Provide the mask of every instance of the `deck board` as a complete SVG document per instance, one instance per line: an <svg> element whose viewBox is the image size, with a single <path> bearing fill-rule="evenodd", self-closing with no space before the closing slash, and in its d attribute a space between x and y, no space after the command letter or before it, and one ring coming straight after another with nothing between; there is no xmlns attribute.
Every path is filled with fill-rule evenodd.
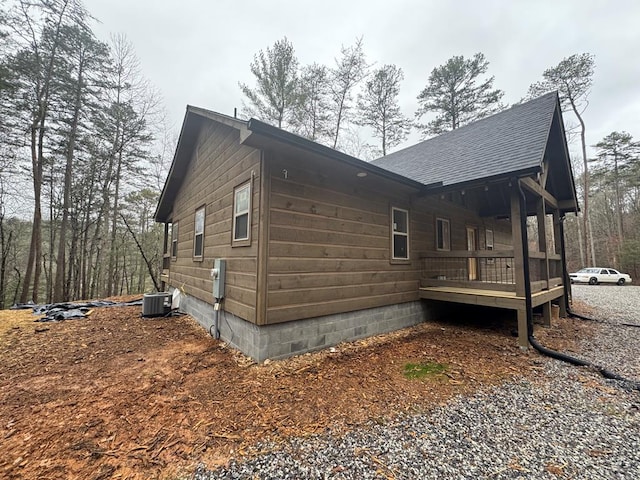
<svg viewBox="0 0 640 480"><path fill-rule="evenodd" d="M487 306L517 310L525 307L525 297L518 297L515 292L468 288L440 286L434 287L424 287L420 288L420 297L424 299L436 300L477 305ZM564 293L562 285L544 291L538 292L532 295L532 304L534 307L555 299L562 297Z"/></svg>

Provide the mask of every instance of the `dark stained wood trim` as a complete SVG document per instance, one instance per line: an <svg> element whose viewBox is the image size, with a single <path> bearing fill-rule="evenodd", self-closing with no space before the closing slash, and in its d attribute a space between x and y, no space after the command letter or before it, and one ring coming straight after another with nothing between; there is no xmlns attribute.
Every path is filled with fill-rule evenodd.
<svg viewBox="0 0 640 480"><path fill-rule="evenodd" d="M520 182L523 187L540 197L544 198L549 205L554 208L558 208L558 202L556 198L533 179L528 177L520 178Z"/></svg>
<svg viewBox="0 0 640 480"><path fill-rule="evenodd" d="M444 251L422 252L419 255L420 258L509 258L514 257L514 250L494 250L490 251L482 250L473 251L461 250L453 250L451 251Z"/></svg>
<svg viewBox="0 0 640 480"><path fill-rule="evenodd" d="M518 296L525 297L525 280L524 269L523 246L523 233L521 229L520 198L518 188L514 186L511 193L511 215L512 239L514 255L514 275L516 282L516 292Z"/></svg>
<svg viewBox="0 0 640 480"><path fill-rule="evenodd" d="M256 284L256 324L265 326L267 317L268 275L268 262L270 227L271 177L269 155L261 150L260 161L260 180L261 184L259 206L258 235L257 281Z"/></svg>

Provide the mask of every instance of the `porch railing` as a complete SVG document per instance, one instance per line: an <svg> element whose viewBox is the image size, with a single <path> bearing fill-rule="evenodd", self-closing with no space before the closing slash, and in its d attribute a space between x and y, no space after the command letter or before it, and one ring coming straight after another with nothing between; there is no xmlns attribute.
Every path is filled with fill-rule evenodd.
<svg viewBox="0 0 640 480"><path fill-rule="evenodd" d="M500 250L498 251L464 251L430 252L421 254L422 264L421 286L444 286L509 291L516 291L516 276L513 250ZM561 261L560 255L551 254L547 256L540 252L530 252L530 276L533 293L562 284Z"/></svg>

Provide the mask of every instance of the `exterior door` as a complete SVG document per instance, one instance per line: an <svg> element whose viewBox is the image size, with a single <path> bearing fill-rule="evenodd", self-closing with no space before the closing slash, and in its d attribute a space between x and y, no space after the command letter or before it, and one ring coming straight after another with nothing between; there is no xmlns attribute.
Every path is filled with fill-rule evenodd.
<svg viewBox="0 0 640 480"><path fill-rule="evenodd" d="M469 252L473 252L477 250L477 229L473 227L467 227L467 249ZM468 258L468 279L472 281L474 280L478 280L478 258Z"/></svg>

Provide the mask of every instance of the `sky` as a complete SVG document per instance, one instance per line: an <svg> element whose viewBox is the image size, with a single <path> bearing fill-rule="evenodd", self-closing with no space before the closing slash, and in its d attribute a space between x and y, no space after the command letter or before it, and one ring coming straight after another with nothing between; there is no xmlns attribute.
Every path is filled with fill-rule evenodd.
<svg viewBox="0 0 640 480"><path fill-rule="evenodd" d="M249 66L255 54L286 36L292 42L301 65L316 62L332 66L343 45L351 45L362 36L367 61L377 67L392 63L404 69L405 79L401 86L400 101L402 112L412 119L417 107L416 95L425 87L431 70L455 55L470 57L481 51L489 62L489 74L495 76L494 87L505 91L504 101L511 104L523 98L530 84L541 79L543 71L573 54L587 52L595 55L595 72L588 106L584 114L588 144L593 145L613 131L627 131L640 141L640 2L633 0L536 0L456 0L369 0L365 1L247 0L84 0L89 11L99 22L93 27L99 39L107 41L111 34L124 34L133 45L140 60L142 72L162 93L170 124L179 131L187 103L230 115L242 106L242 94L237 82L255 85ZM416 142L419 137L414 133L400 148ZM575 119L567 112L564 124L576 124ZM569 148L576 153L580 146L576 143Z"/></svg>

